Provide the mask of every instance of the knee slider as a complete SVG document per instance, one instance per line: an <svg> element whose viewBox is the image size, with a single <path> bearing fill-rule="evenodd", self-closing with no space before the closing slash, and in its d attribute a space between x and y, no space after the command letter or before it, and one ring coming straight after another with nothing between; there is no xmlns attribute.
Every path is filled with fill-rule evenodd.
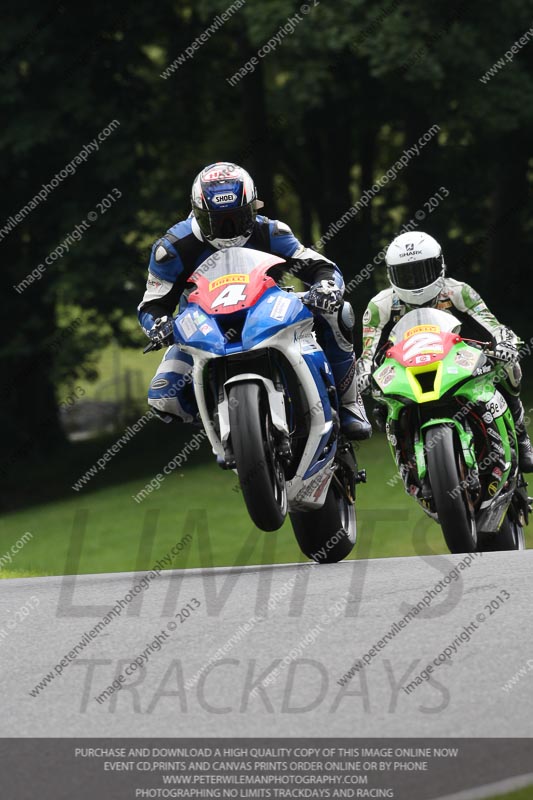
<svg viewBox="0 0 533 800"><path fill-rule="evenodd" d="M338 315L338 320L339 328L342 334L349 342L353 344L354 338L355 315L351 305L347 300L339 310Z"/></svg>
<svg viewBox="0 0 533 800"><path fill-rule="evenodd" d="M149 398L154 399L161 399L167 397L169 392L170 383L172 382L168 379L172 376L157 374L151 381L149 389Z"/></svg>
<svg viewBox="0 0 533 800"><path fill-rule="evenodd" d="M182 407L188 413L193 413L196 408L193 386L188 374L185 374L173 371L157 373L151 381L148 393L148 399L159 408L172 413L176 413L174 406Z"/></svg>
<svg viewBox="0 0 533 800"><path fill-rule="evenodd" d="M519 391L521 387L522 373L521 367L519 363L508 364L508 366L506 369L508 380L511 386L515 391Z"/></svg>

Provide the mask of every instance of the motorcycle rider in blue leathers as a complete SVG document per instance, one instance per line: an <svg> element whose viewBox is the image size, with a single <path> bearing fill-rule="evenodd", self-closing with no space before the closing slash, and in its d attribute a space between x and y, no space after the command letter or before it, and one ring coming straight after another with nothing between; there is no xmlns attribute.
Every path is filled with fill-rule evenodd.
<svg viewBox="0 0 533 800"><path fill-rule="evenodd" d="M252 177L242 168L230 162L219 162L203 168L193 183L191 199L192 211L188 218L175 224L153 245L145 294L138 308L140 322L146 334L157 342L170 345L150 385L147 401L163 420L169 422L176 418L189 422L196 421L197 410L190 378L192 358L173 345L172 317L187 286L187 280L202 263L217 250L230 247L245 247L279 256L287 261L270 272L278 280L288 271L309 286L307 302L314 316L317 336L332 369L339 397L341 430L349 439L367 439L372 432L357 386L353 334L354 315L351 306L343 301L344 283L341 273L335 264L312 249L304 247L284 223L256 214L263 204L258 198Z"/></svg>

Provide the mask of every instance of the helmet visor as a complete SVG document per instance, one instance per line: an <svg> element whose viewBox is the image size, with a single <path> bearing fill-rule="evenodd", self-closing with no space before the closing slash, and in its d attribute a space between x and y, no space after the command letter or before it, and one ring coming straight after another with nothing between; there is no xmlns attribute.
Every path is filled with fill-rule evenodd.
<svg viewBox="0 0 533 800"><path fill-rule="evenodd" d="M423 289L438 279L442 273L443 266L442 257L437 258L431 258L414 262L392 265L388 266L390 280L394 285L400 289L411 290Z"/></svg>
<svg viewBox="0 0 533 800"><path fill-rule="evenodd" d="M195 207L193 211L201 231L205 238L209 240L216 239L232 239L243 236L249 236L252 232L256 216L256 212L253 201L244 206L225 210L206 210Z"/></svg>

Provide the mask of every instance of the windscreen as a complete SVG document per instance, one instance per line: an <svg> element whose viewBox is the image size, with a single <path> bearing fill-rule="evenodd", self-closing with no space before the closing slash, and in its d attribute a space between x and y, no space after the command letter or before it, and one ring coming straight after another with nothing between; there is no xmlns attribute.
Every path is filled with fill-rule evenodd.
<svg viewBox="0 0 533 800"><path fill-rule="evenodd" d="M233 247L217 251L208 257L196 270L189 280L195 282L201 276L209 277L209 280L229 274L249 274L259 266L272 266L283 263L283 259L277 256L247 248Z"/></svg>
<svg viewBox="0 0 533 800"><path fill-rule="evenodd" d="M408 312L394 327L391 332L390 339L394 344L406 338L406 334L414 328L421 326L430 326L433 330L430 332L441 333L451 332L458 333L462 324L457 318L451 314L440 310L428 308L423 308Z"/></svg>

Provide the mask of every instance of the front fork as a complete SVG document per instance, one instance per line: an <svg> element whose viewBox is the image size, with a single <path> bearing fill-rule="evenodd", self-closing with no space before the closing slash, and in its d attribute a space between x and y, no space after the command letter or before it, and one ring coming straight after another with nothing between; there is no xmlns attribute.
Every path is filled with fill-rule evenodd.
<svg viewBox="0 0 533 800"><path fill-rule="evenodd" d="M436 417L422 423L419 415L409 426L411 433L407 429L403 416L406 407L397 401L387 398L388 413L386 427L386 433L393 456L407 493L419 499L427 500L431 495L431 490L427 482L427 469L425 431L431 427L440 426L455 427L462 449L464 462L468 471L468 483L474 489L479 489L479 476L472 432L467 420L461 420L451 417ZM413 452L406 458L405 445L409 436L413 437L409 449Z"/></svg>
<svg viewBox="0 0 533 800"><path fill-rule="evenodd" d="M464 480L473 493L480 490L480 468L486 472L489 468L494 479L491 491L493 497L507 484L510 475L514 475L517 465L517 446L516 433L510 410L506 409L504 413L498 417L484 415L483 419L487 432L488 453L479 464L475 450L473 433L465 413L460 420L457 413L454 417L444 417L434 418L415 426L413 444L414 457L406 462L400 445L406 434L401 430L400 413L405 407L395 401L388 401L389 411L387 422L387 434L393 455L408 494L420 496L424 499L430 494L430 488L426 483L427 469L425 432L428 428L443 425L455 428L462 450L463 458L467 473ZM409 481L413 471L418 478L418 487Z"/></svg>

